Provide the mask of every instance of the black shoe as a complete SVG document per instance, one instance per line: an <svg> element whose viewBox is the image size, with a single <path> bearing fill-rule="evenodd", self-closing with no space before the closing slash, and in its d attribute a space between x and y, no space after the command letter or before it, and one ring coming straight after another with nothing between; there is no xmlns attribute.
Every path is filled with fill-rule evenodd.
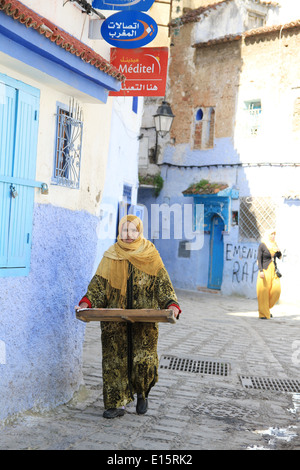
<svg viewBox="0 0 300 470"><path fill-rule="evenodd" d="M125 414L125 410L123 409L111 408L113 409L108 409L104 411L103 416L104 418L111 419L118 417L120 417L124 415Z"/></svg>
<svg viewBox="0 0 300 470"><path fill-rule="evenodd" d="M136 410L137 414L144 414L147 412L148 408L148 398L143 399L142 395L140 394L138 395L137 396L137 401Z"/></svg>

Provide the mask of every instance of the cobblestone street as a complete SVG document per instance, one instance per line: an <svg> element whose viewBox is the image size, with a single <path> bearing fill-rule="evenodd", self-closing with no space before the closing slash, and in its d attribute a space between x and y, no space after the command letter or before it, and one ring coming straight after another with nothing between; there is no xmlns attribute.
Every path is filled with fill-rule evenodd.
<svg viewBox="0 0 300 470"><path fill-rule="evenodd" d="M182 455L190 450L300 449L300 366L299 339L300 311L297 305L278 304L273 310L273 318L269 321L258 320L256 301L238 297L226 297L216 293L179 291L178 296L183 312L181 318L175 325L160 324L159 354L160 360L159 382L151 391L148 414L141 416L136 414L135 403L130 404L124 417L106 421L102 416L103 410L101 372L101 352L99 323L87 324L84 351L84 385L71 402L50 412L38 413L29 412L16 417L1 430L0 449L67 450L84 450L131 451L175 451ZM265 381L267 389L263 390L261 386L265 378L272 379L276 390L269 390L271 381ZM254 379L258 380L258 389L253 388ZM193 371L195 366L202 367L199 372ZM282 384L286 384L287 390L281 391ZM175 370L169 368L175 363ZM178 361L171 360L174 355Z"/></svg>

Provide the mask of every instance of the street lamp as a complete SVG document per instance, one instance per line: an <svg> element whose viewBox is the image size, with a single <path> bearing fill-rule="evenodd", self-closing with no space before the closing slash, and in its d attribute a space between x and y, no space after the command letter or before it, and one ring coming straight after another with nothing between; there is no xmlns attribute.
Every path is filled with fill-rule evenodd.
<svg viewBox="0 0 300 470"><path fill-rule="evenodd" d="M154 118L156 133L163 137L170 131L174 117L175 117L173 113L169 104L165 101L163 101L161 105L158 108L155 115L153 116Z"/></svg>

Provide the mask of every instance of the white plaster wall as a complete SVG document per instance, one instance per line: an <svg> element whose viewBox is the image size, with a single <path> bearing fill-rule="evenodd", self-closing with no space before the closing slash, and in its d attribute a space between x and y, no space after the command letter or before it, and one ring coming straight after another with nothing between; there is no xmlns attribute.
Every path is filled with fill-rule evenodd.
<svg viewBox="0 0 300 470"><path fill-rule="evenodd" d="M279 90L278 78L274 76L276 67L273 68L274 73L266 71L259 67L256 69L250 65L244 69L241 79L238 98L236 120L235 135L234 139L236 148L241 157L242 161L246 162L257 161L263 162L268 161L278 162L289 161L298 161L299 136L293 130L291 125L295 100L299 93L299 90L292 89L292 83L296 86L299 81L296 77L291 84L291 88L284 90ZM262 117L261 126L264 132L255 137L247 136L244 126L245 121L245 101L260 99L262 106ZM262 72L266 79L269 85L267 87L262 78Z"/></svg>
<svg viewBox="0 0 300 470"><path fill-rule="evenodd" d="M235 34L239 32L243 31L243 20L241 12L238 9L235 2L233 2L211 11L209 15L208 15L199 22L195 23L194 32L194 36L192 40L194 43L205 42L211 39L218 38L231 34Z"/></svg>
<svg viewBox="0 0 300 470"><path fill-rule="evenodd" d="M278 262L279 268L282 274L281 283L282 290L281 299L288 302L299 301L300 299L299 284L299 275L298 277L300 261L299 242L299 222L300 200L296 201L285 201L279 208L277 219L277 241L284 254L283 260Z"/></svg>
<svg viewBox="0 0 300 470"><path fill-rule="evenodd" d="M300 4L298 0L277 0L280 5L279 15L280 21L282 24L290 22L300 18Z"/></svg>
<svg viewBox="0 0 300 470"><path fill-rule="evenodd" d="M202 17L200 22L195 23L193 34L193 42L195 43L207 41L211 39L218 38L228 35L241 33L246 29L248 10L258 13L267 14L266 19L266 25L284 24L294 20L300 18L300 3L296 0L283 0L279 1L280 7L267 9L265 5L245 0L236 0L232 2L216 9L210 11L208 15Z"/></svg>
<svg viewBox="0 0 300 470"><path fill-rule="evenodd" d="M35 0L24 0L22 3L46 18L75 37L89 46L104 57L105 59L109 60L110 52L110 46L103 40L91 40L88 38L89 22L89 18L96 19L99 17L95 15L88 15L82 12L82 11L76 3L70 2L66 2L66 0L49 0L45 1ZM105 14L105 16L109 16L111 13Z"/></svg>

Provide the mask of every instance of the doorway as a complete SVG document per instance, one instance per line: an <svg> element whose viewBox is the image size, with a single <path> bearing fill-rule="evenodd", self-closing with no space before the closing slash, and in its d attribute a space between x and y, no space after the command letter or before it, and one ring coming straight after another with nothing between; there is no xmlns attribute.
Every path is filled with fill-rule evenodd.
<svg viewBox="0 0 300 470"><path fill-rule="evenodd" d="M27 275L29 271L31 248L32 220L33 216L35 177L36 171L36 160L38 129L39 90L4 75L0 74L0 140L1 144L0 153L0 212L1 216L0 231L0 277L19 275Z"/></svg>
<svg viewBox="0 0 300 470"><path fill-rule="evenodd" d="M221 217L217 215L213 215L211 221L210 252L209 265L208 288L217 290L221 289L223 274L223 259L224 247L223 238L224 226L224 222Z"/></svg>

